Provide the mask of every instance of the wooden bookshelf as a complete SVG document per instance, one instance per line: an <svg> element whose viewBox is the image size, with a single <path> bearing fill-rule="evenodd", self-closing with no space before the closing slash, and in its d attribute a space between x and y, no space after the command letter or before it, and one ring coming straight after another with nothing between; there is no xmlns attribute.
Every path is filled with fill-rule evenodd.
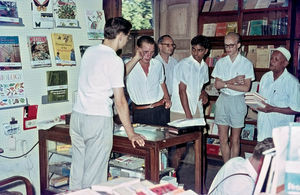
<svg viewBox="0 0 300 195"><path fill-rule="evenodd" d="M201 12L206 0L199 0L198 34L202 34L204 24L228 22L236 21L238 28L237 32L241 35L243 48L245 53L248 53L248 45L257 45L258 47L272 45L275 47L284 46L290 50L293 57L290 62L292 62L288 69L290 72L299 78L300 71L299 69L300 65L299 64L298 53L300 45L300 1L288 0L288 6L276 5L273 4L267 8L252 9L244 9L243 0L237 0L238 4L238 9L229 11L217 11ZM248 26L251 20L263 20L268 21L266 27L262 27L263 29L262 35L257 35L253 36L249 35L249 31ZM251 141L247 140L241 140L241 155L243 156L245 152L252 152L257 142L255 140ZM224 49L224 37L216 36L208 36L213 49ZM254 67L256 81L259 81L264 74L270 70L267 68L258 68ZM281 31L275 31L273 24L277 22L280 23ZM208 155L209 158L218 159L222 159L217 155ZM251 124L256 125L256 121L245 121L245 124ZM206 135L210 138L218 138L218 135ZM215 101L218 97L210 97L210 100ZM212 72L214 67L209 67L210 75ZM213 119L213 117L208 117L208 119ZM247 23L247 30L245 27Z"/></svg>
<svg viewBox="0 0 300 195"><path fill-rule="evenodd" d="M266 46L270 45L274 45L275 48L280 46L284 46L291 51L293 57L297 55L297 40L300 40L300 2L298 1L288 0L288 5L277 4L270 4L269 8L249 9L244 9L245 5L243 5L244 1L242 0L237 0L238 4L238 9L236 10L227 11L201 12L206 0L199 0L198 34L202 34L204 24L213 23L229 22L236 21L238 25L238 32L242 37L242 46L244 46L244 50L247 54L248 50L248 45ZM286 20L284 25L282 20L280 24L282 32L273 32L278 34L276 35L268 34L264 35L260 35L252 36L243 33L243 24L247 23L252 20L265 20L271 25L272 21L281 19L279 18L285 18ZM209 38L212 45L212 49L217 48L223 48L224 43L224 37L218 37L214 36ZM291 66L288 67L288 70L293 74L299 78L299 67L295 57L291 61ZM260 80L261 76L269 70L266 68L255 68L256 80ZM272 26L267 26L266 29L271 28ZM286 29L282 28L286 24Z"/></svg>

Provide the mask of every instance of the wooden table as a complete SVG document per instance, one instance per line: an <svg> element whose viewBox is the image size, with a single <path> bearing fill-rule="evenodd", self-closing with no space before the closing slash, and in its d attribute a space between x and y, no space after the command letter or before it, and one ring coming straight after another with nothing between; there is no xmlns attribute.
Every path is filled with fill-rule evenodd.
<svg viewBox="0 0 300 195"><path fill-rule="evenodd" d="M142 134L146 137L145 146L143 147L136 147L134 150L131 143L128 139L125 131L115 132L113 140L113 152L117 152L125 154L128 154L144 158L145 160L145 179L155 182L159 182L159 152L161 149L170 147L189 142L194 142L195 160L195 191L198 193L203 193L204 183L205 168L204 155L203 151L205 142L203 140L203 131L197 131L180 135L176 135L169 133L168 128L159 128L155 131L147 130L143 130L143 126L138 128L135 128L135 132Z"/></svg>
<svg viewBox="0 0 300 195"><path fill-rule="evenodd" d="M176 135L170 134L167 128L158 128L154 131L144 130L137 127L136 132L144 135L147 139L144 147L137 146L134 150L124 131L115 132L113 139L113 147L112 151L125 154L129 154L140 157L145 158L145 179L155 182L159 182L159 151L164 148L166 148L180 144L190 142L194 142L195 158L195 191L198 193L203 193L205 169L203 148L205 143L203 140L203 135L202 131L197 131L181 135ZM69 134L69 125L57 125L47 130L39 130L39 136L40 180L41 194L54 194L47 188L49 187L48 180L48 160L47 141L55 141L70 144L71 140Z"/></svg>

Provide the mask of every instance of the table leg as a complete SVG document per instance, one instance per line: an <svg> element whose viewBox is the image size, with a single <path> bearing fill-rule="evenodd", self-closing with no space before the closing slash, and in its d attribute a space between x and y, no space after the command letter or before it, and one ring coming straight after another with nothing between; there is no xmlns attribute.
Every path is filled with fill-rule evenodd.
<svg viewBox="0 0 300 195"><path fill-rule="evenodd" d="M202 142L203 144L202 137L202 132L199 138L200 139L195 140L194 148L195 152L195 192L199 194L201 194L203 193L203 189L204 185L203 186L204 176L204 172L202 160L203 155Z"/></svg>

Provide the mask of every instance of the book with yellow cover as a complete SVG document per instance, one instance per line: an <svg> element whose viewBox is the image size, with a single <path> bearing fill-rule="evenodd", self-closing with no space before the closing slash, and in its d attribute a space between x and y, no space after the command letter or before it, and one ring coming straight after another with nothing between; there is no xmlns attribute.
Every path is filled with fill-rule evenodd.
<svg viewBox="0 0 300 195"><path fill-rule="evenodd" d="M74 49L73 38L71 34L53 33L51 34L53 46L55 57L56 65L60 66L61 65L76 65Z"/></svg>

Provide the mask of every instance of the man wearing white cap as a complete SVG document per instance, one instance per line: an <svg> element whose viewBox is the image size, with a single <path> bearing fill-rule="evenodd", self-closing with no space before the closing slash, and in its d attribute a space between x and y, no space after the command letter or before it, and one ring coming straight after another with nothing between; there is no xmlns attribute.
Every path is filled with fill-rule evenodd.
<svg viewBox="0 0 300 195"><path fill-rule="evenodd" d="M270 61L270 71L264 74L260 82L259 93L267 99L265 103L265 108L258 108L258 116L257 127L258 131L257 140L260 141L267 137L272 137L272 129L281 126L285 126L294 121L295 116L300 110L300 87L298 79L288 72L286 68L288 66L291 55L289 51L283 47L279 47L273 51Z"/></svg>

